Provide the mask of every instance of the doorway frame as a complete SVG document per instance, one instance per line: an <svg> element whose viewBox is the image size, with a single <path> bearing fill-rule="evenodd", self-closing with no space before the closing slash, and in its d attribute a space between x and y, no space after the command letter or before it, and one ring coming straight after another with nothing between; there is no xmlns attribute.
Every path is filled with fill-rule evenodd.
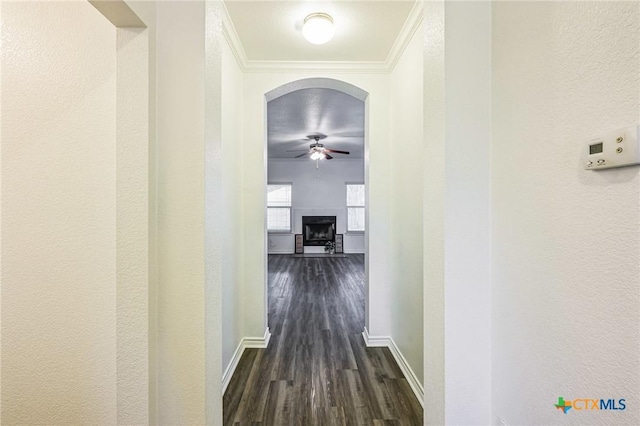
<svg viewBox="0 0 640 426"><path fill-rule="evenodd" d="M369 92L351 83L341 80L325 77L314 77L294 80L279 86L265 93L264 98L263 160L264 168L264 180L263 193L266 194L268 182L268 102L275 99L298 90L318 88L335 90L353 97L364 103L364 159L365 211L364 253L365 263L365 330L369 328L370 307L369 250L369 199L369 145L370 123ZM267 219L267 204L265 195L263 204L264 222L263 230L264 240L264 250L263 257L264 269L263 273L265 325L267 331L269 330L268 315L269 311L268 298L268 242Z"/></svg>

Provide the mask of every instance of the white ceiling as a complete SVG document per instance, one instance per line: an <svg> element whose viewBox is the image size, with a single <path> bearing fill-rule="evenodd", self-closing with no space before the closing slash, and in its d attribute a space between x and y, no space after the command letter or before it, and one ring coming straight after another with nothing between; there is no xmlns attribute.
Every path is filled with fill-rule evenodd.
<svg viewBox="0 0 640 426"><path fill-rule="evenodd" d="M342 158L364 158L364 102L344 93L331 89L312 88L294 91L268 102L267 106L268 138L268 158L293 158L309 149L309 145L314 142L309 136L321 135L320 142L324 144L326 148L349 151L351 155L331 154L335 159ZM298 152L286 152L289 150L302 150ZM304 156L301 161L309 160Z"/></svg>
<svg viewBox="0 0 640 426"><path fill-rule="evenodd" d="M384 1L371 0L329 1L258 1L226 0L225 4L248 61L368 61L378 62L386 60L407 19L415 1L400 0ZM304 19L309 13L322 12L330 14L334 18L335 34L332 40L323 45L313 45L303 38L301 28Z"/></svg>
<svg viewBox="0 0 640 426"><path fill-rule="evenodd" d="M411 13L416 2L412 0L281 1L277 0L258 1L226 0L225 4L245 61L257 63L386 63L385 70L397 54L408 30L414 24ZM320 141L328 148L349 151L350 155L334 154L335 159L364 157L364 102L334 89L301 89L268 102L268 158L292 158L308 149L314 135L324 136ZM304 18L314 12L329 13L334 18L335 34L332 40L323 45L313 45L305 40L301 31ZM305 156L299 161L309 161ZM290 150L302 150L297 152L286 152Z"/></svg>

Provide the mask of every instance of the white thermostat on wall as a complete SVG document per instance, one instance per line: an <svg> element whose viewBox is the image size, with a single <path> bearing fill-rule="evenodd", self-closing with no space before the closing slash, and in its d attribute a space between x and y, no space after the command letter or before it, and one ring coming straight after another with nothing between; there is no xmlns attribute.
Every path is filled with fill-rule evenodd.
<svg viewBox="0 0 640 426"><path fill-rule="evenodd" d="M583 150L583 163L585 169L596 170L636 165L640 165L640 149L639 126L632 126L615 130L587 141Z"/></svg>

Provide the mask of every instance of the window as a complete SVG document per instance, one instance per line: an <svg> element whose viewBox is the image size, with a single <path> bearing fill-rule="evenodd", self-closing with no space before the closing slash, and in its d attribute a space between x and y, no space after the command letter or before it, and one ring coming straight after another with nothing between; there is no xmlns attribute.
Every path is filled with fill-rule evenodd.
<svg viewBox="0 0 640 426"><path fill-rule="evenodd" d="M271 232L291 232L291 212L292 184L269 184L267 187L267 230Z"/></svg>
<svg viewBox="0 0 640 426"><path fill-rule="evenodd" d="M347 222L347 232L365 232L365 184L347 184L346 187Z"/></svg>

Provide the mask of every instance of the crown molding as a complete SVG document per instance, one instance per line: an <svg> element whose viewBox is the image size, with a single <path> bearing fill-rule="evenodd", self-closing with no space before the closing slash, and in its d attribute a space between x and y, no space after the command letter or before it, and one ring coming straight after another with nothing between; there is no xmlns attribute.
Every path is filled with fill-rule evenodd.
<svg viewBox="0 0 640 426"><path fill-rule="evenodd" d="M393 71L412 38L423 22L423 2L419 0L416 1L394 43L389 53L385 62L389 73Z"/></svg>
<svg viewBox="0 0 640 426"><path fill-rule="evenodd" d="M243 71L247 73L265 73L274 72L281 73L285 72L298 73L307 73L311 74L320 73L342 73L372 73L377 74L384 73L388 73L388 68L385 62L345 61L249 61Z"/></svg>
<svg viewBox="0 0 640 426"><path fill-rule="evenodd" d="M248 60L245 51L229 14L224 1L222 2L222 26L223 34L231 50L238 65L243 72L246 69Z"/></svg>
<svg viewBox="0 0 640 426"><path fill-rule="evenodd" d="M242 72L247 73L278 73L315 74L319 73L330 74L387 74L393 71L413 36L423 21L423 10L422 1L417 0L414 4L389 52L385 61L267 61L249 60L224 2L222 7L223 13L222 19L224 35Z"/></svg>

